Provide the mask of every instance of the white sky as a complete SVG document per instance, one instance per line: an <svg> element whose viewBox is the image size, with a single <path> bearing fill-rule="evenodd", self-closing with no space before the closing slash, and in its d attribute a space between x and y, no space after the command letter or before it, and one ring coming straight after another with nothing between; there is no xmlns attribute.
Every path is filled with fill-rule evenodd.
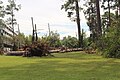
<svg viewBox="0 0 120 80"><path fill-rule="evenodd" d="M21 32L22 32L27 35L32 34L32 28L31 17L35 18L34 19L34 23L37 24L37 28L40 29L45 29L38 32L40 32L39 36L44 36L42 35L48 34L48 28L47 26L49 22L51 30L52 31L57 31L60 35L61 38L65 36L71 35L72 36L76 36L77 31L77 27L75 22L71 22L69 18L67 17L67 13L64 12L64 10L61 10L61 5L63 4L63 0L16 0L17 4L21 4L21 6L22 6L20 11L16 12L16 16L15 16L17 19L17 21L20 26L20 28ZM88 35L89 31L88 33L88 28L86 24L85 17L84 19L84 15L85 14L81 13L81 26L87 33ZM6 4L7 0L4 0L5 4Z"/></svg>

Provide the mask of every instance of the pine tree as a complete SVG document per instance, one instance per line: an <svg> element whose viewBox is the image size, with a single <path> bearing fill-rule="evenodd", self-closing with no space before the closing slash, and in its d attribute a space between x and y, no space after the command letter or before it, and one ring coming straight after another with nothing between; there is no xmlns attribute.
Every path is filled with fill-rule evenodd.
<svg viewBox="0 0 120 80"><path fill-rule="evenodd" d="M81 31L80 18L80 10L81 8L79 6L79 0L67 0L64 4L64 6L63 4L61 9L65 9L65 10L68 14L68 18L69 16L72 21L76 21L78 29L78 35L79 43L79 47L82 47L83 43L82 44L83 40L82 42ZM75 14L75 15L73 18L72 16Z"/></svg>

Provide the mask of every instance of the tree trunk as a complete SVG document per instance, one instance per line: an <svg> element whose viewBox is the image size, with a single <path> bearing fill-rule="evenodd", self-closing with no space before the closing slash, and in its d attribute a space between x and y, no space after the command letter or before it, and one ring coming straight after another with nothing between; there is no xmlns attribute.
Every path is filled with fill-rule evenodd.
<svg viewBox="0 0 120 80"><path fill-rule="evenodd" d="M35 39L35 34L34 30L35 32L34 28L33 17L31 17L33 30L32 39L32 43L34 43Z"/></svg>
<svg viewBox="0 0 120 80"><path fill-rule="evenodd" d="M108 25L110 28L111 23L110 16L110 0L108 0L108 14L109 14L108 18L109 22ZM107 29L108 29L108 28L107 27Z"/></svg>
<svg viewBox="0 0 120 80"><path fill-rule="evenodd" d="M120 0L118 0L118 4L119 10L119 16L120 14Z"/></svg>
<svg viewBox="0 0 120 80"><path fill-rule="evenodd" d="M13 8L12 10L11 15L12 21L11 19L11 24L13 31L13 51L15 51L15 37L14 32L15 34L14 29L14 19Z"/></svg>
<svg viewBox="0 0 120 80"><path fill-rule="evenodd" d="M79 48L82 47L82 42L81 35L81 31L80 20L79 9L78 0L75 0L76 10L77 23L78 30L78 34L79 44Z"/></svg>
<svg viewBox="0 0 120 80"><path fill-rule="evenodd" d="M97 38L98 38L102 35L101 22L100 13L99 0L96 0L96 4L97 16L97 29L98 33L97 34Z"/></svg>
<svg viewBox="0 0 120 80"><path fill-rule="evenodd" d="M35 25L35 34L36 34L35 38L36 36L35 40L37 43L38 39L37 30L36 23Z"/></svg>

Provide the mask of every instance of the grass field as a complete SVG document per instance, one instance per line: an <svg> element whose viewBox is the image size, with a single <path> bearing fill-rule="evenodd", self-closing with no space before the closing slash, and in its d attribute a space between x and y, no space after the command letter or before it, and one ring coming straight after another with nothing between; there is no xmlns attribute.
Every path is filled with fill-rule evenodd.
<svg viewBox="0 0 120 80"><path fill-rule="evenodd" d="M103 58L100 56L95 55L91 54L86 54L78 52L71 52L73 53L68 53L54 54L54 57L44 57L40 58L36 57L31 58L7 56L0 56L0 80L120 80L120 60L118 59L109 59Z"/></svg>

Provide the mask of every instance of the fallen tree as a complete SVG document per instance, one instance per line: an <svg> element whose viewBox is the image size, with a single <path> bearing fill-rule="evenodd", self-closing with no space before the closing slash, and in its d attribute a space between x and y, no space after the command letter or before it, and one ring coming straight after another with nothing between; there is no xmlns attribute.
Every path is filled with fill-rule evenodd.
<svg viewBox="0 0 120 80"><path fill-rule="evenodd" d="M25 48L26 53L22 56L28 57L37 56L39 57L51 55L49 51L49 47L47 43L39 42L35 42L35 43L30 45L26 47Z"/></svg>

